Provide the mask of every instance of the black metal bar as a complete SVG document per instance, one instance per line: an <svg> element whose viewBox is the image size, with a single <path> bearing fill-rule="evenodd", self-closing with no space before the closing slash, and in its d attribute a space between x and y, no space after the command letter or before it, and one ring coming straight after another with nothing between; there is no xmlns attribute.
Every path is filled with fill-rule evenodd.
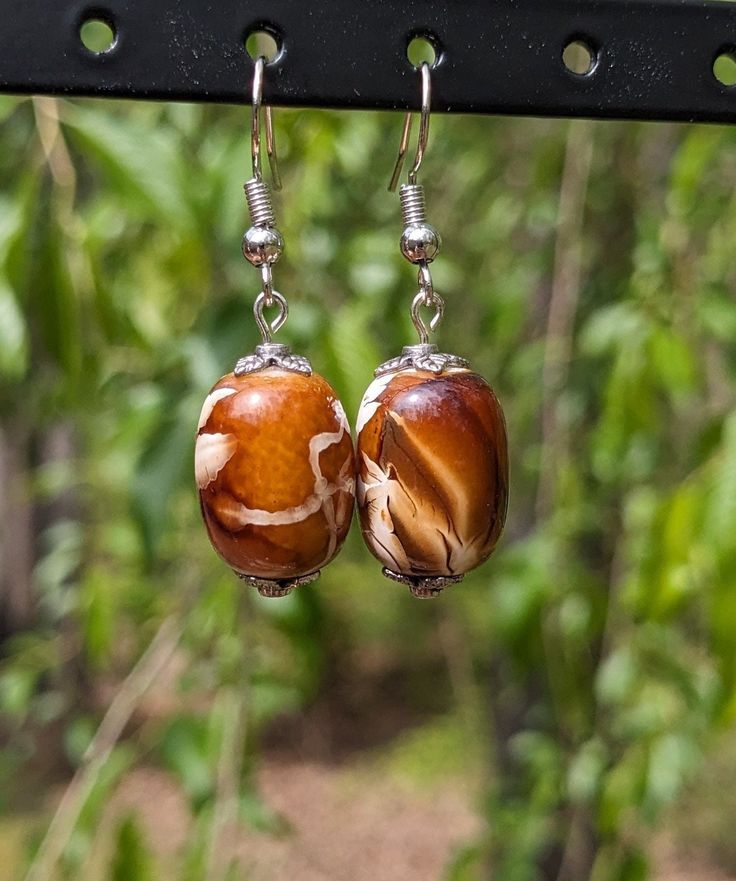
<svg viewBox="0 0 736 881"><path fill-rule="evenodd" d="M0 92L33 93L244 103L252 67L243 48L247 33L264 28L276 35L282 51L268 67L264 95L271 104L344 108L404 108L417 105L419 83L405 53L409 39L416 35L427 35L440 52L433 78L433 110L458 112L736 122L736 89L719 84L711 70L717 54L736 48L736 4L696 0L401 0L99 0L0 0ZM81 44L78 28L88 18L103 18L113 26L118 39L110 51L96 56ZM593 48L596 62L588 75L572 74L561 61L564 45L577 36Z"/></svg>

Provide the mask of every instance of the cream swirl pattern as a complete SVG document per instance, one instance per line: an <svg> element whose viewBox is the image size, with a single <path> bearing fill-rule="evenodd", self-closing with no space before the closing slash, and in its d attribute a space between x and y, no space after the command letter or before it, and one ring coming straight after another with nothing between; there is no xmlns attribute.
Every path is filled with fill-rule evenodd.
<svg viewBox="0 0 736 881"><path fill-rule="evenodd" d="M458 578L482 563L493 551L504 527L508 498L508 460L506 431L502 410L494 392L480 376L467 369L451 368L439 374L409 368L379 377L367 389L358 416L358 472L357 495L362 532L369 548L390 572L410 580Z"/></svg>
<svg viewBox="0 0 736 881"><path fill-rule="evenodd" d="M203 517L214 549L238 574L260 579L289 580L312 574L335 557L345 538L352 518L355 487L355 470L353 446L345 413L328 382L316 374L306 375L274 367L240 376L231 374L222 378L204 401L195 448L195 471Z"/></svg>

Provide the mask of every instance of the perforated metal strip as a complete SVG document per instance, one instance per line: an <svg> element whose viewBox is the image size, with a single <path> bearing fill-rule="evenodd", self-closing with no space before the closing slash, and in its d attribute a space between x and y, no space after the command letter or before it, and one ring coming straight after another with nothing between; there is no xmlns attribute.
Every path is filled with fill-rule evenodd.
<svg viewBox="0 0 736 881"><path fill-rule="evenodd" d="M264 98L271 104L344 108L404 108L417 105L417 77L406 57L406 45L413 35L428 35L440 52L433 78L434 111L731 122L736 119L736 89L719 84L711 70L717 54L736 48L736 6L727 2L689 2L685 0L365 0L211 0L107 0L99 5L67 0L0 0L0 90L12 93L40 93L240 103L247 101L251 67L243 47L248 32L263 27L275 33L282 50L267 72ZM110 22L116 33L115 46L98 56L85 49L78 34L81 23L94 16ZM573 74L561 62L564 46L579 37L594 50L595 64L587 75Z"/></svg>

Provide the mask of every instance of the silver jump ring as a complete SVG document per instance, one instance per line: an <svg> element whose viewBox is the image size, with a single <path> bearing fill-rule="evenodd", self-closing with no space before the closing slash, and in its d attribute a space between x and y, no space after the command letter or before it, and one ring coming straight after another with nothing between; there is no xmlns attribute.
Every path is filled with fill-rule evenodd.
<svg viewBox="0 0 736 881"><path fill-rule="evenodd" d="M273 320L269 322L264 315L264 308L268 307L266 291L261 291L256 298L253 309L255 319L261 333L263 344L271 343L271 338L284 324L288 317L288 304L285 298L278 292L271 289L271 300L278 308L278 313Z"/></svg>
<svg viewBox="0 0 736 881"><path fill-rule="evenodd" d="M444 316L444 312L445 304L443 298L433 290L429 302L426 299L426 292L420 289L412 301L411 312L412 321L418 334L421 344L426 345L429 341L429 333L437 330ZM420 310L421 306L434 307L436 312L430 321L428 326L421 317Z"/></svg>

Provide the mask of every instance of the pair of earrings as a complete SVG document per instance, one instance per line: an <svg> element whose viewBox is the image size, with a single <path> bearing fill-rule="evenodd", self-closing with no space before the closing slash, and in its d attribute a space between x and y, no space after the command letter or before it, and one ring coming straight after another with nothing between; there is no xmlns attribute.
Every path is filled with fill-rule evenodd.
<svg viewBox="0 0 736 881"><path fill-rule="evenodd" d="M438 232L427 223L424 194L417 177L428 140L431 97L430 69L423 63L421 123L416 158L400 193L404 224L400 251L418 270L418 289L410 310L420 341L378 368L358 411L355 448L344 409L329 383L311 369L309 361L271 339L288 317L287 300L273 287L272 267L283 251L283 239L276 228L270 194L261 169L261 113L264 58L256 61L253 85L251 153L254 175L244 186L252 223L243 240L243 256L262 273L262 288L253 306L263 342L215 385L203 404L196 441L195 470L204 522L215 550L244 581L268 597L284 596L298 586L312 582L339 551L350 527L356 494L363 536L387 577L407 585L416 597L433 597L490 557L504 526L508 494L508 462L505 424L501 407L490 386L459 357L441 352L428 339L443 318L444 302L434 289L429 266L441 247ZM407 114L390 189L395 189L408 147L412 114ZM279 187L270 107L265 109L266 146L275 186ZM435 310L427 326L420 310ZM268 321L264 309L276 308L276 317Z"/></svg>

